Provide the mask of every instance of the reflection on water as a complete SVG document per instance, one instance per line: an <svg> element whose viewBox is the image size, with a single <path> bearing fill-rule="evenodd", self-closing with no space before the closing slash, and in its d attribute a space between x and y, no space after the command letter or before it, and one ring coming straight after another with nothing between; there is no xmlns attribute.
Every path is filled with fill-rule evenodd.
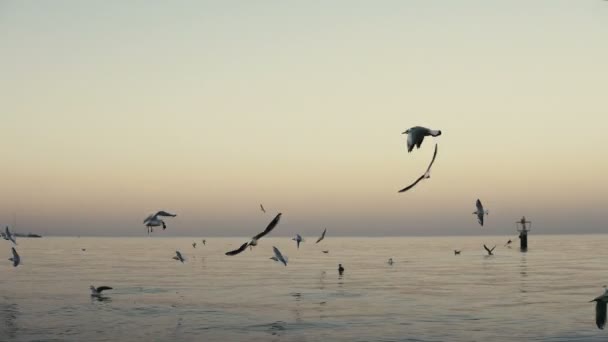
<svg viewBox="0 0 608 342"><path fill-rule="evenodd" d="M17 319L19 315L19 308L17 304L6 304L0 303L0 322L3 322L0 325L0 336L5 336L10 339L14 339L19 329L17 325ZM3 301L7 301L9 298L3 298Z"/></svg>
<svg viewBox="0 0 608 342"><path fill-rule="evenodd" d="M330 255L305 245L298 251L288 238L264 238L258 247L234 257L225 257L224 252L241 243L242 239L209 239L205 247L193 249L191 239L135 238L123 239L101 238L49 238L20 240L20 252L29 262L16 269L0 262L0 271L4 276L0 282L0 341L163 341L167 340L190 341L380 341L406 340L427 341L605 341L608 334L595 328L593 303L587 303L602 291L601 285L608 283L604 261L608 255L608 236L530 236L530 251L523 255L517 248L497 247L491 257L479 246L504 240L500 237L441 238L326 238L321 248L333 250ZM288 267L267 261L273 244L292 257ZM115 289L100 298L90 297L89 284L105 284ZM176 250L189 250L189 259L183 264L177 264L166 256ZM340 276L335 266L348 259L348 270ZM462 248L462 254L454 258L452 248L455 244ZM401 261L388 268L385 261L390 257ZM569 254L562 253L566 243Z"/></svg>

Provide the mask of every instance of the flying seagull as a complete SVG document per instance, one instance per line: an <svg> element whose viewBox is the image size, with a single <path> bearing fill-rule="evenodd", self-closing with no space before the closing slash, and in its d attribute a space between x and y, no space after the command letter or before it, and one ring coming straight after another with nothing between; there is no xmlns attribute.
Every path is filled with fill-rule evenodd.
<svg viewBox="0 0 608 342"><path fill-rule="evenodd" d="M245 243L241 245L238 249L230 251L225 253L225 255L231 256L236 255L242 252L246 249L249 244L249 242L245 242Z"/></svg>
<svg viewBox="0 0 608 342"><path fill-rule="evenodd" d="M152 227L161 226L163 227L163 230L166 229L166 225L164 221L158 217L173 217L177 216L176 214L172 214L162 210L154 214L149 215L143 222L149 230L149 232L152 231Z"/></svg>
<svg viewBox="0 0 608 342"><path fill-rule="evenodd" d="M318 239L316 242L317 243L318 243L324 239L327 229L325 228L322 234Z"/></svg>
<svg viewBox="0 0 608 342"><path fill-rule="evenodd" d="M433 157L425 173L416 180L415 182L408 186L398 191L399 193L407 191L412 188L421 181L421 180L430 178L430 171L436 157L438 149L438 145L436 143L434 152Z"/></svg>
<svg viewBox="0 0 608 342"><path fill-rule="evenodd" d="M460 255L461 253L461 251L459 250L454 250L454 254L456 255Z"/></svg>
<svg viewBox="0 0 608 342"><path fill-rule="evenodd" d="M257 241L261 238L269 233L276 227L279 222L282 215L282 213L278 213L275 217L268 225L264 231L260 233L253 237L251 241L250 240L249 245L253 246L257 246Z"/></svg>
<svg viewBox="0 0 608 342"><path fill-rule="evenodd" d="M177 260L183 263L185 260L182 255L179 251L176 251L176 256L173 257L174 260Z"/></svg>
<svg viewBox="0 0 608 342"><path fill-rule="evenodd" d="M91 292L91 296L96 297L97 297L101 296L103 291L106 290L110 290L114 288L106 286L101 286L96 288L92 285L90 286Z"/></svg>
<svg viewBox="0 0 608 342"><path fill-rule="evenodd" d="M489 249L484 243L484 248L488 253L489 255L493 255L493 253L492 253L496 246L495 246L491 249Z"/></svg>
<svg viewBox="0 0 608 342"><path fill-rule="evenodd" d="M263 205L261 204L260 203L260 208L263 213L266 213L266 211Z"/></svg>
<svg viewBox="0 0 608 342"><path fill-rule="evenodd" d="M604 293L589 302L596 302L596 324L599 329L604 329L606 323L607 313L608 293L608 289L604 285Z"/></svg>
<svg viewBox="0 0 608 342"><path fill-rule="evenodd" d="M292 238L292 240L296 241L297 245L298 250L299 248L299 246L302 241L303 243L303 239L300 234L296 234L296 237Z"/></svg>
<svg viewBox="0 0 608 342"><path fill-rule="evenodd" d="M15 235L11 233L8 226L6 226L5 231L4 238L5 240L13 242L13 244L17 245L16 241L16 237Z"/></svg>
<svg viewBox="0 0 608 342"><path fill-rule="evenodd" d="M16 267L20 264L20 260L21 260L19 255L15 249L16 248L12 247L12 251L13 257L8 259L8 260L13 262L13 266Z"/></svg>
<svg viewBox="0 0 608 342"><path fill-rule="evenodd" d="M287 256L283 256L279 249L274 246L273 245L274 257L275 259L276 257L276 261L281 262L286 266L287 266L288 259Z"/></svg>
<svg viewBox="0 0 608 342"><path fill-rule="evenodd" d="M241 245L239 248L225 253L225 255L231 256L236 255L244 251L248 246L252 247L253 246L257 246L257 241L261 238L269 233L276 227L280 220L282 213L278 213L274 219L270 222L264 231L254 236L250 242L247 242Z"/></svg>
<svg viewBox="0 0 608 342"><path fill-rule="evenodd" d="M432 130L424 127L416 126L403 132L402 134L407 134L407 147L408 153L412 151L414 147L420 148L425 136L432 136L434 137L439 136L442 134L441 130Z"/></svg>
<svg viewBox="0 0 608 342"><path fill-rule="evenodd" d="M484 209L484 208L480 200L478 198L476 202L476 206L477 210L472 214L477 215L477 216L479 224L483 227L484 221L484 216L488 214L488 211Z"/></svg>

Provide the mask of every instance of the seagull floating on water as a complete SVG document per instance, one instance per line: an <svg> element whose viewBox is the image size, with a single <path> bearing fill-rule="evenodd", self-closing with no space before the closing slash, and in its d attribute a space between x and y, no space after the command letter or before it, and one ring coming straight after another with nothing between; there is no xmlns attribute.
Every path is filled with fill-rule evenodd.
<svg viewBox="0 0 608 342"><path fill-rule="evenodd" d="M496 246L495 246L491 249L489 249L485 244L483 245L485 250L487 251L489 255L493 255L493 250L494 250Z"/></svg>
<svg viewBox="0 0 608 342"><path fill-rule="evenodd" d="M300 234L296 234L296 237L292 238L292 240L296 241L297 245L298 250L299 248L300 243L304 241Z"/></svg>
<svg viewBox="0 0 608 342"><path fill-rule="evenodd" d="M165 228L166 230L166 223L161 219L158 217L173 217L177 216L176 214L172 214L162 210L154 214L149 215L143 222L146 226L148 229L148 233L152 232L153 227L162 226L164 231Z"/></svg>
<svg viewBox="0 0 608 342"><path fill-rule="evenodd" d="M460 255L461 253L461 251L459 250L454 250L454 254L456 255Z"/></svg>
<svg viewBox="0 0 608 342"><path fill-rule="evenodd" d="M91 292L91 296L96 297L97 297L101 296L103 291L114 289L111 287L105 286L101 286L96 288L92 285L90 286Z"/></svg>
<svg viewBox="0 0 608 342"><path fill-rule="evenodd" d="M604 285L604 293L589 302L596 302L596 324L599 329L604 329L606 323L607 313L608 293L608 289Z"/></svg>
<svg viewBox="0 0 608 342"><path fill-rule="evenodd" d="M442 134L441 130L432 130L428 128L417 126L415 126L403 132L402 134L407 134L407 149L410 153L416 145L417 148L420 148L425 136L431 136L436 137Z"/></svg>
<svg viewBox="0 0 608 342"><path fill-rule="evenodd" d="M13 242L13 244L17 245L16 241L16 237L15 235L11 233L8 226L6 226L5 231L4 238L5 240Z"/></svg>
<svg viewBox="0 0 608 342"><path fill-rule="evenodd" d="M488 210L485 210L480 200L478 198L476 202L476 206L477 210L472 214L477 215L477 216L479 224L483 227L484 221L484 216L489 214Z"/></svg>
<svg viewBox="0 0 608 342"><path fill-rule="evenodd" d="M21 260L19 255L15 249L16 248L12 247L12 251L13 257L9 258L8 260L13 262L13 266L16 267L20 264L20 260Z"/></svg>
<svg viewBox="0 0 608 342"><path fill-rule="evenodd" d="M394 262L392 258L389 258L387 263L392 266Z"/></svg>
<svg viewBox="0 0 608 342"><path fill-rule="evenodd" d="M183 263L185 260L182 255L179 251L176 251L176 256L173 257L173 259L179 261Z"/></svg>
<svg viewBox="0 0 608 342"><path fill-rule="evenodd" d="M318 243L324 239L325 237L325 236L327 229L325 228L322 234L318 239L316 242L317 243Z"/></svg>
<svg viewBox="0 0 608 342"><path fill-rule="evenodd" d="M325 251L321 251L326 254L330 252L327 250L323 250Z"/></svg>
<svg viewBox="0 0 608 342"><path fill-rule="evenodd" d="M415 181L415 182L408 186L398 191L399 193L407 191L412 188L421 181L421 180L430 178L430 171L436 157L438 149L438 145L436 144L435 143L435 148L432 160L427 168L426 172Z"/></svg>
<svg viewBox="0 0 608 342"><path fill-rule="evenodd" d="M285 265L283 266L287 266L288 259L287 256L283 256L279 249L274 246L273 247L274 255L273 260L278 261L276 262L281 262Z"/></svg>

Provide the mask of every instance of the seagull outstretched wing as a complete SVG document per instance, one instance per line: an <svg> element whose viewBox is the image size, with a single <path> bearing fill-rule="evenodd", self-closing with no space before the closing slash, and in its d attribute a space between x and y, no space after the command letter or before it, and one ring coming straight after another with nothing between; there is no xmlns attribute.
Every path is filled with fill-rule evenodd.
<svg viewBox="0 0 608 342"><path fill-rule="evenodd" d="M436 143L434 152L433 157L425 173L421 176L413 183L406 187L398 191L399 193L408 191L412 188L422 180L426 178L430 178L430 171L433 164L436 158L437 153L438 149L438 145Z"/></svg>
<svg viewBox="0 0 608 342"><path fill-rule="evenodd" d="M230 251L225 253L225 255L231 256L236 255L244 251L247 247L249 243L247 242L243 244L238 248L238 249Z"/></svg>

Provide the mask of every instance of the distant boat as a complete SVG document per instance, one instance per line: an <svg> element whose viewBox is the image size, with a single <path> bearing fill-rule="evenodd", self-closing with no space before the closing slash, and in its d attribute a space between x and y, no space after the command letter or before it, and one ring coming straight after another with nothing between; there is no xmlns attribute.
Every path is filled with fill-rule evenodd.
<svg viewBox="0 0 608 342"><path fill-rule="evenodd" d="M26 234L16 233L12 233L17 237L24 238L42 238L42 236L37 234L30 233ZM13 221L14 219L12 230L14 231L12 232L16 232L17 228L17 222L16 213L14 213L14 214Z"/></svg>

